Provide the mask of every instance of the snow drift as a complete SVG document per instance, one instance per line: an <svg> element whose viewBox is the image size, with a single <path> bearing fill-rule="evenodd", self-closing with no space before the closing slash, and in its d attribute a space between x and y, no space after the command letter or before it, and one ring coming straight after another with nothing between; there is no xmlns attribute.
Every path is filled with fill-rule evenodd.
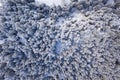
<svg viewBox="0 0 120 80"><path fill-rule="evenodd" d="M35 0L36 4L39 4L37 5L42 4L43 4L43 3L47 5L52 7L55 6L64 6L70 4L71 1L69 0Z"/></svg>

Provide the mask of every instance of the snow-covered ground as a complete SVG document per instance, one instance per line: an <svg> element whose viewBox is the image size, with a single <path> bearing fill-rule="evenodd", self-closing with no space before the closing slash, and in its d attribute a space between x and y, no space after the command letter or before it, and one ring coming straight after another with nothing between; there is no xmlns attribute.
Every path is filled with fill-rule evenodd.
<svg viewBox="0 0 120 80"><path fill-rule="evenodd" d="M71 1L69 0L35 0L36 4L39 5L44 3L45 4L52 7L55 6L64 6L70 4Z"/></svg>
<svg viewBox="0 0 120 80"><path fill-rule="evenodd" d="M0 0L0 8L2 6L2 2Z"/></svg>

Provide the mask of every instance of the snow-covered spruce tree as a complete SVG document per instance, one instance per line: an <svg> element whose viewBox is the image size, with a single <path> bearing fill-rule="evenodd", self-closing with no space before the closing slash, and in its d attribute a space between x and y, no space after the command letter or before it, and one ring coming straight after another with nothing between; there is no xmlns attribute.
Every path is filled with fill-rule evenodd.
<svg viewBox="0 0 120 80"><path fill-rule="evenodd" d="M120 21L119 14L114 11L119 11L119 7L115 0L115 5L111 6L105 5L109 3L110 0L75 0L70 3L70 5L62 6L49 6L45 4L36 5L35 0L6 0L3 5L2 10L0 13L0 80L120 80L120 52L119 46L120 44Z"/></svg>

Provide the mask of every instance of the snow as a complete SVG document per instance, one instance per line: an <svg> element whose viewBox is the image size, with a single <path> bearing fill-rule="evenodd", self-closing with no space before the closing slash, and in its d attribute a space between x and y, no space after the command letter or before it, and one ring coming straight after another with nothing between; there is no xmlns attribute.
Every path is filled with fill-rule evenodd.
<svg viewBox="0 0 120 80"><path fill-rule="evenodd" d="M0 6L1 8L2 4L0 1Z"/></svg>
<svg viewBox="0 0 120 80"><path fill-rule="evenodd" d="M113 77L116 80L120 80L116 78L120 76L119 75L118 70L120 70L118 67L120 63L119 56L120 58L119 51L120 53L119 44L119 40L120 20L118 16L114 13L112 9L117 10L113 7L104 6L107 4L113 4L112 0L110 0L104 4L99 2L103 0L98 0L98 4L95 5L94 0L77 0L79 1L87 1L83 3L81 2L80 3L76 2L71 3L70 6L65 6L69 4L71 0L36 0L36 4L38 1L39 5L44 3L50 6L64 6L61 10L60 7L49 8L48 6L35 6L33 2L22 4L25 0L18 0L23 2L17 3L16 2L16 6L10 5L6 7L4 3L1 13L1 16L5 17L6 20L2 21L0 25L0 63L0 68L4 72L0 73L3 77L0 80L15 80L19 79L30 80L45 80L49 79L54 80L77 80L91 79L102 80L103 78L106 80L112 80ZM45 16L41 19L35 19L37 14ZM100 6L100 10L93 9L97 6ZM80 9L78 5L87 6ZM9 10L12 8L18 8L18 10ZM71 7L75 9L74 11L71 11ZM31 8L31 3L34 7L36 8ZM18 21L14 20L19 17ZM86 4L91 1L91 4ZM2 62L6 63L4 66ZM13 1L18 1L16 0L10 0ZM79 72L82 73L83 74L79 74ZM91 73L89 77L89 73ZM97 67L94 69L92 68ZM11 26L8 25L11 24ZM33 0L28 0L31 1Z"/></svg>
<svg viewBox="0 0 120 80"><path fill-rule="evenodd" d="M58 40L57 42L56 40L55 49L55 53L60 54L62 51L62 44L60 40Z"/></svg>
<svg viewBox="0 0 120 80"><path fill-rule="evenodd" d="M5 43L5 41L4 40L0 40L0 45Z"/></svg>
<svg viewBox="0 0 120 80"><path fill-rule="evenodd" d="M45 4L52 7L55 6L62 6L70 4L71 1L69 0L35 0L35 1L37 5L45 3L43 4Z"/></svg>
<svg viewBox="0 0 120 80"><path fill-rule="evenodd" d="M0 8L2 5L2 0L0 0Z"/></svg>
<svg viewBox="0 0 120 80"><path fill-rule="evenodd" d="M1 6L2 6L1 2L0 5Z"/></svg>
<svg viewBox="0 0 120 80"><path fill-rule="evenodd" d="M115 5L115 1L113 0L108 0L107 4L106 5L111 7Z"/></svg>

